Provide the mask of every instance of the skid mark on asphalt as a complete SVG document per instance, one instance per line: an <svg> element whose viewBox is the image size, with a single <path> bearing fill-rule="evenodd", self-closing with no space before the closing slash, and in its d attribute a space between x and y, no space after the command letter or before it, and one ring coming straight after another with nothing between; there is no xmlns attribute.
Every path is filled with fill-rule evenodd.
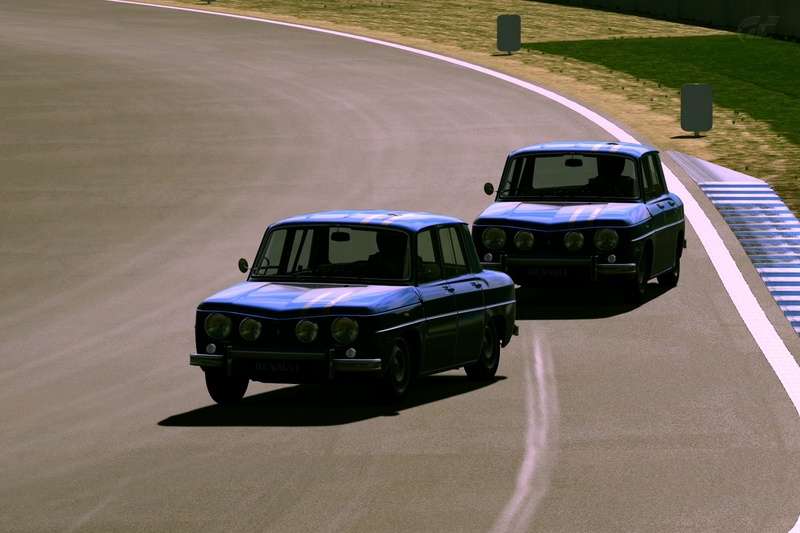
<svg viewBox="0 0 800 533"><path fill-rule="evenodd" d="M557 428L551 423L558 420L558 401L554 375L549 350L543 350L539 337L535 335L533 349L533 364L529 359L525 359L525 393L527 419L525 439L525 454L518 474L514 493L492 528L492 533L504 533L518 531L526 531L541 500L547 491L553 461L549 456L551 447L556 439Z"/></svg>

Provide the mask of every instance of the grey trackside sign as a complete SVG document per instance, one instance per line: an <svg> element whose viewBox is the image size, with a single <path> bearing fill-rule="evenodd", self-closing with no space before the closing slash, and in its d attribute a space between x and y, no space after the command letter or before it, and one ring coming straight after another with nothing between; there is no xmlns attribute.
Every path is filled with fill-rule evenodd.
<svg viewBox="0 0 800 533"><path fill-rule="evenodd" d="M693 132L695 136L699 136L700 132L711 130L713 125L713 91L711 86L707 84L697 83L691 83L682 85L681 92L681 127L684 131Z"/></svg>
<svg viewBox="0 0 800 533"><path fill-rule="evenodd" d="M502 52L506 52L510 54L515 51L519 51L521 47L521 19L519 15L510 14L498 15L497 22L497 49Z"/></svg>

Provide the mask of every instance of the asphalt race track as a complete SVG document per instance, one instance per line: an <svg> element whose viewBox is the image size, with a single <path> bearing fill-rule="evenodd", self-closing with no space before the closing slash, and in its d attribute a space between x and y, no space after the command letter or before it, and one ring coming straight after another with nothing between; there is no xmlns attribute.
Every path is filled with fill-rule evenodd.
<svg viewBox="0 0 800 533"><path fill-rule="evenodd" d="M666 292L653 283L647 303L631 308L611 293L519 293L520 335L503 352L497 381L476 386L459 371L419 380L408 402L396 409L372 405L366 396L344 389L252 384L242 406L227 410L212 404L199 369L189 366L195 307L203 298L243 278L235 266L240 256L251 260L267 225L286 216L325 209L382 208L443 212L470 221L490 202L481 185L498 179L505 153L527 144L554 139L611 139L601 128L547 98L472 70L377 44L262 22L94 0L9 0L0 11L0 482L0 531L271 531L360 532L664 531L787 532L800 517L800 416L727 294L694 230L689 231L679 287ZM679 166L666 162L714 223L789 352L800 356L800 341L718 214Z"/></svg>

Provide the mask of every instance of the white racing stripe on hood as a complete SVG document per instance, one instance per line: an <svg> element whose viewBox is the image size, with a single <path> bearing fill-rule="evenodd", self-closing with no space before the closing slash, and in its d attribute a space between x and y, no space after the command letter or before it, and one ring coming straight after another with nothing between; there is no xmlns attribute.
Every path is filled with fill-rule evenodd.
<svg viewBox="0 0 800 533"><path fill-rule="evenodd" d="M589 221L592 221L596 219L600 214L603 210L605 206L599 206L594 209L594 210L589 217Z"/></svg>
<svg viewBox="0 0 800 533"><path fill-rule="evenodd" d="M326 291L316 297L303 306L303 309L306 309L310 308L315 304L321 300L327 297L333 293L333 291Z"/></svg>
<svg viewBox="0 0 800 533"><path fill-rule="evenodd" d="M354 290L347 291L342 293L341 295L336 298L332 300L327 304L324 306L329 308L334 306L336 304L343 299L348 297L354 293L356 292L355 288Z"/></svg>
<svg viewBox="0 0 800 533"><path fill-rule="evenodd" d="M580 208L576 209L570 217L569 222L572 223L576 221L580 216L586 208L584 207L578 207Z"/></svg>

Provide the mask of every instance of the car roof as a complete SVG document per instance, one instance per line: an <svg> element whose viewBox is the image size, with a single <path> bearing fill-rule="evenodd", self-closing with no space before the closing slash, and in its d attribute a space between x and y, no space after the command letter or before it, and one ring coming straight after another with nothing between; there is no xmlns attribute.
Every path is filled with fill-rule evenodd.
<svg viewBox="0 0 800 533"><path fill-rule="evenodd" d="M596 141L572 141L562 142L549 142L531 145L514 151L509 154L509 157L530 153L547 152L591 152L603 154L620 154L638 158L649 152L658 151L651 147L635 143Z"/></svg>
<svg viewBox="0 0 800 533"><path fill-rule="evenodd" d="M307 224L337 224L360 225L383 226L397 228L415 232L436 225L457 223L464 224L462 220L457 218L438 214L422 212L380 210L337 210L299 215L285 219L273 225L273 227L288 225Z"/></svg>

